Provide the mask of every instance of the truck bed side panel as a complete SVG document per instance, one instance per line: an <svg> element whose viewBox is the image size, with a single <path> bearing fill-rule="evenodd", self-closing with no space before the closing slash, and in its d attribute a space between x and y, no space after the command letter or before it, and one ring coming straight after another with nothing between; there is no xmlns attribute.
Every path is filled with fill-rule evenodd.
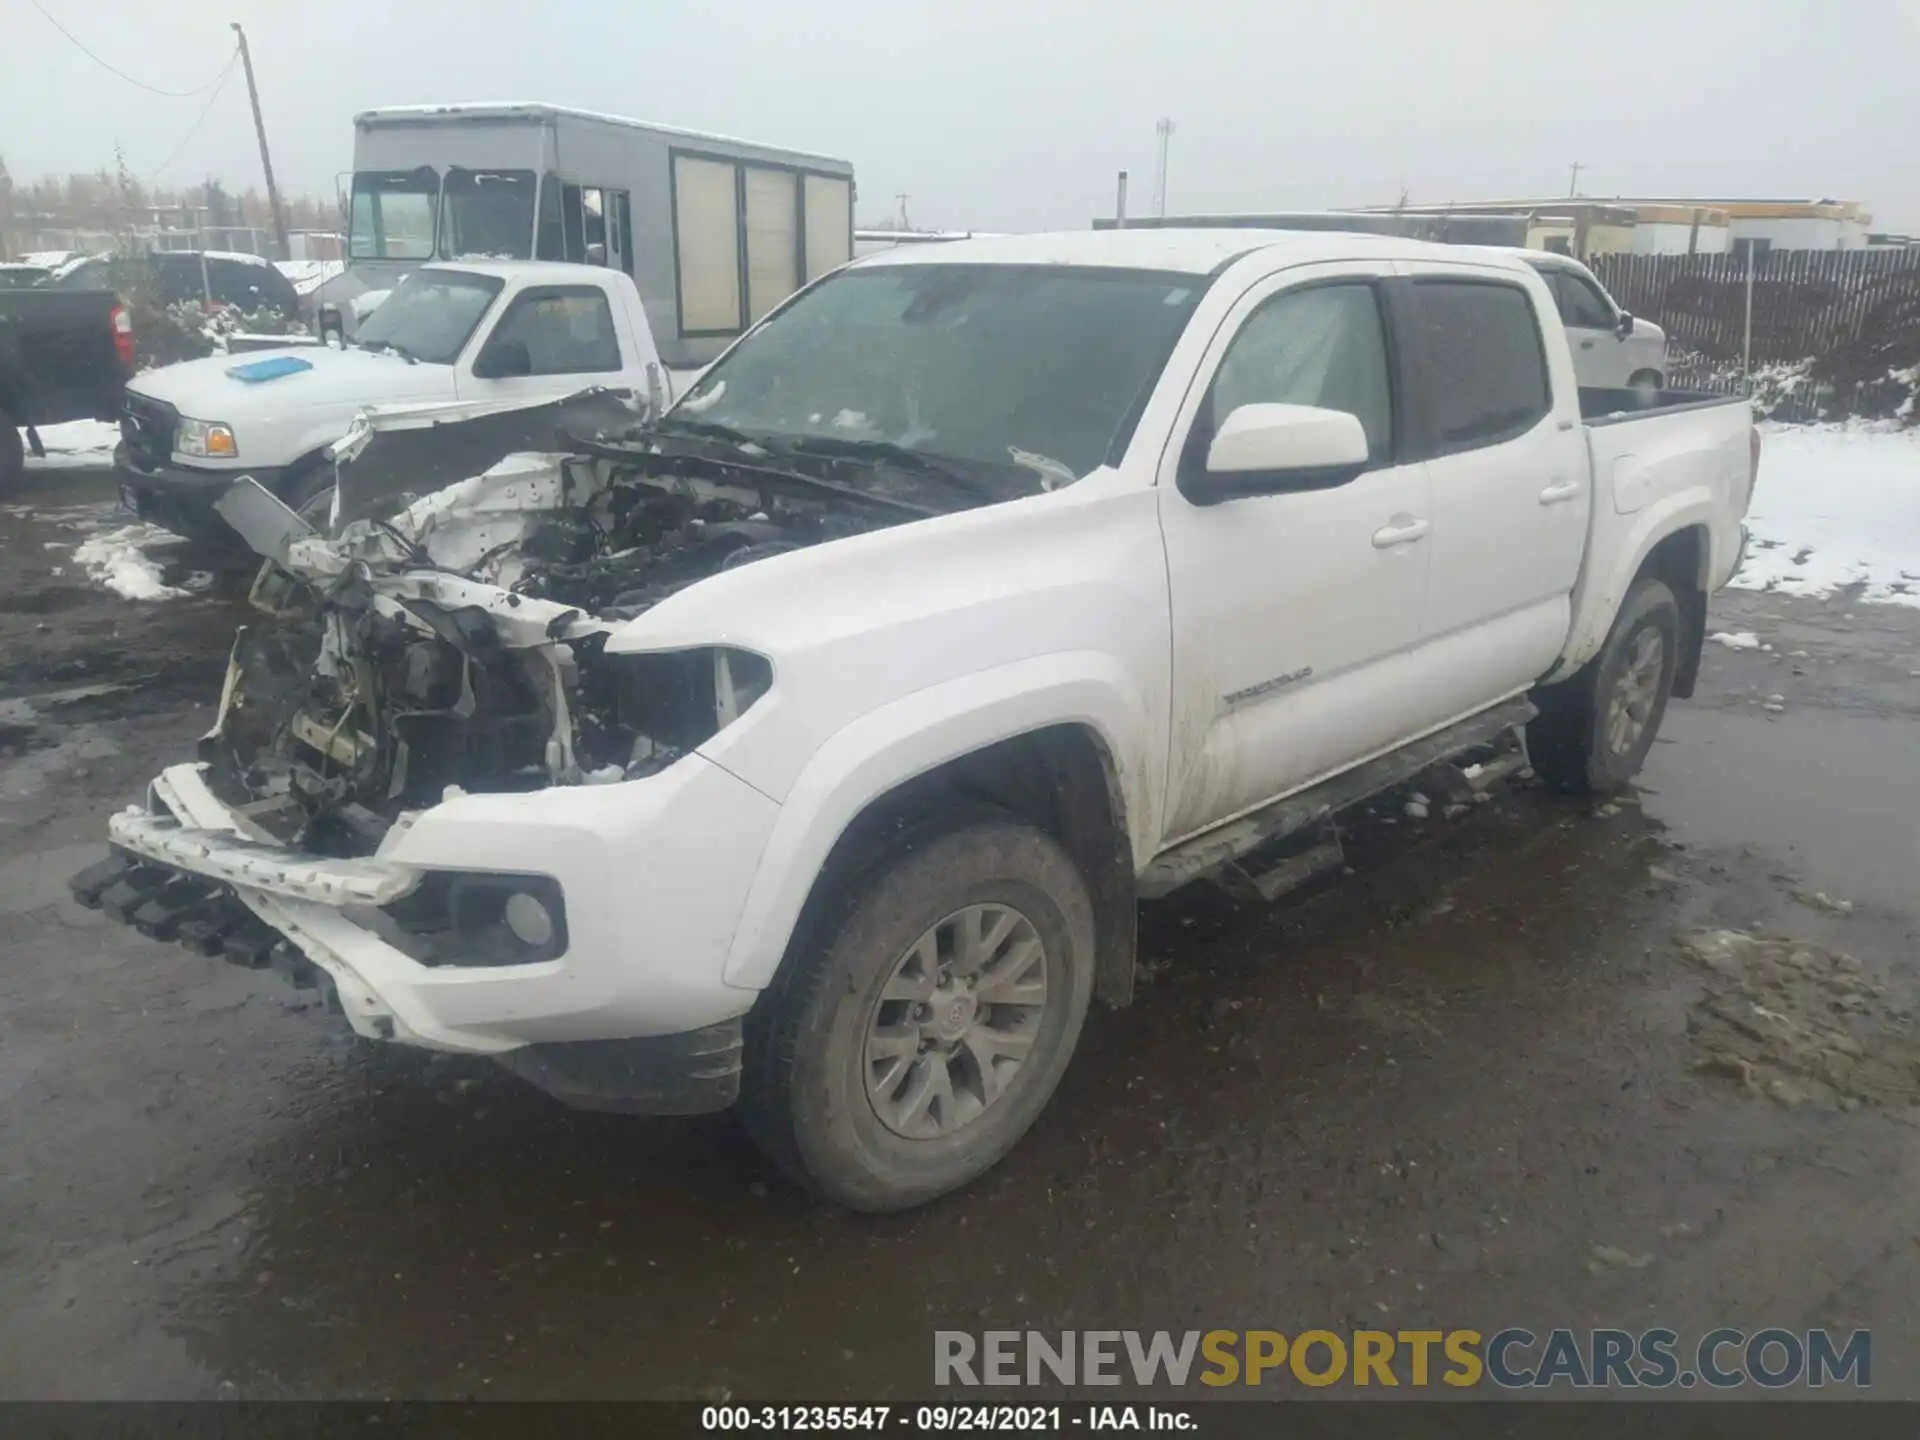
<svg viewBox="0 0 1920 1440"><path fill-rule="evenodd" d="M1664 405L1648 411L1615 413L1585 427L1594 485L1591 533L1573 599L1573 618L1567 650L1554 676L1559 679L1598 653L1624 597L1652 547L1678 531L1698 526L1704 539L1697 582L1703 590L1716 590L1729 580L1736 565L1751 482L1751 410L1742 396L1723 400Z"/></svg>

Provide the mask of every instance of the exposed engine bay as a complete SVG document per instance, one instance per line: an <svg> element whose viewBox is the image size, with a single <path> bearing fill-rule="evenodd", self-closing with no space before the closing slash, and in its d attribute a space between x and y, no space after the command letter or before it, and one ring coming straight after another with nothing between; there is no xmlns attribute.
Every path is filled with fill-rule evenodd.
<svg viewBox="0 0 1920 1440"><path fill-rule="evenodd" d="M650 654L605 654L610 631L682 589L737 566L981 501L919 483L846 485L829 465L783 470L759 447L672 436L631 424L540 454L512 447L589 397L526 411L517 435L495 415L394 434L396 453L416 444L490 463L482 473L421 495L371 478L384 458L378 427L343 441L336 516L358 512L331 536L311 532L267 494L242 481L220 509L268 559L251 598L269 618L237 634L214 729L200 743L209 785L266 835L320 855L370 855L403 817L458 791L510 791L641 778L703 743L765 693L773 676L765 657L722 646ZM463 427L485 425L491 438L476 451Z"/></svg>

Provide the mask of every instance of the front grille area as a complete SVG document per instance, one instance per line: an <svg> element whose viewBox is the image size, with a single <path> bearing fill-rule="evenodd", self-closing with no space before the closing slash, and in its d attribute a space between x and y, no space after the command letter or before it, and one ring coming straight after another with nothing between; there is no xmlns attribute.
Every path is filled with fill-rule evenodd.
<svg viewBox="0 0 1920 1440"><path fill-rule="evenodd" d="M179 419L179 412L170 404L140 395L130 390L126 394L121 423L121 432L129 461L142 468L151 469L167 466L171 461Z"/></svg>

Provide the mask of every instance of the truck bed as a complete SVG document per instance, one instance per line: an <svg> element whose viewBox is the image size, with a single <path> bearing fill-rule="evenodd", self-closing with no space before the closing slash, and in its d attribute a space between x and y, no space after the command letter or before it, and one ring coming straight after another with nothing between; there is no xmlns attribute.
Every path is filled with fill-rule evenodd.
<svg viewBox="0 0 1920 1440"><path fill-rule="evenodd" d="M1747 403L1745 396L1684 389L1666 389L1581 387L1578 392L1582 418L1590 427L1616 424L1646 417L1651 412L1666 413L1717 406Z"/></svg>
<svg viewBox="0 0 1920 1440"><path fill-rule="evenodd" d="M1745 514L1753 480L1752 419L1747 397L1685 390L1637 391L1582 387L1579 394L1589 452L1593 491L1588 549L1574 594L1569 643L1555 678L1562 678L1597 653L1617 610L1656 537L1680 532L1698 595L1726 584L1738 562ZM1697 630L1698 616L1688 616L1688 624Z"/></svg>

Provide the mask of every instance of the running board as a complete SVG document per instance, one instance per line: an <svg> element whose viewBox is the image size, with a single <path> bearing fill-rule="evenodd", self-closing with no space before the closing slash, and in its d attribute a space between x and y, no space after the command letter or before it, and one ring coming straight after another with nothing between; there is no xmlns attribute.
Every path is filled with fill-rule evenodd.
<svg viewBox="0 0 1920 1440"><path fill-rule="evenodd" d="M1493 707L1184 842L1157 856L1137 882L1137 894L1147 898L1162 896L1190 882L1217 872L1252 850L1307 829L1364 800L1402 784L1451 757L1498 738L1505 731L1519 731L1539 712L1529 700L1522 696ZM1273 873L1278 894L1300 882L1284 883L1278 873ZM1246 876L1262 893L1266 887Z"/></svg>

